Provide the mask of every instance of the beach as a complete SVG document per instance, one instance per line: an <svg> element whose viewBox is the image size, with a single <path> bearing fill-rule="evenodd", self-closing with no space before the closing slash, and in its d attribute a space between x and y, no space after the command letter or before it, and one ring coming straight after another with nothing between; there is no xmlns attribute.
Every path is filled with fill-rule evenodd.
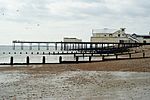
<svg viewBox="0 0 150 100"><path fill-rule="evenodd" d="M146 57L142 59L142 53L138 53L133 55L134 59L109 60L97 62L80 63L60 64L50 64L28 65L0 65L0 100L149 100L150 96L150 59L149 57L150 53L148 49L145 53L146 53ZM127 56L129 55L124 55Z"/></svg>

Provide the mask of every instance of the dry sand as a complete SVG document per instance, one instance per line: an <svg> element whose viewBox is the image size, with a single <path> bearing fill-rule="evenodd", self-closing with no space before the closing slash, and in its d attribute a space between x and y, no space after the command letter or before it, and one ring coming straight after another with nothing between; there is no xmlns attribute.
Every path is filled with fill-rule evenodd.
<svg viewBox="0 0 150 100"><path fill-rule="evenodd" d="M150 98L150 58L138 58L143 55L137 54L132 56L139 57L135 59L117 60L91 63L71 64L62 64L40 65L34 65L24 66L26 65L18 66L6 66L0 65L0 100L149 100ZM150 55L149 50L145 55Z"/></svg>

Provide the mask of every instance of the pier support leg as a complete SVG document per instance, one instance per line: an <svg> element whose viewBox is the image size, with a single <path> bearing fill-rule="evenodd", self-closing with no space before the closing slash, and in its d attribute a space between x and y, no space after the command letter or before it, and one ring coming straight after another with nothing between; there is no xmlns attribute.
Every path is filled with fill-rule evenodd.
<svg viewBox="0 0 150 100"><path fill-rule="evenodd" d="M63 44L61 42L61 52L63 49Z"/></svg>
<svg viewBox="0 0 150 100"><path fill-rule="evenodd" d="M13 45L13 50L15 50L15 42Z"/></svg>
<svg viewBox="0 0 150 100"><path fill-rule="evenodd" d="M55 43L55 50L57 50L57 43Z"/></svg>
<svg viewBox="0 0 150 100"><path fill-rule="evenodd" d="M47 42L47 50L49 50L49 44Z"/></svg>
<svg viewBox="0 0 150 100"><path fill-rule="evenodd" d="M32 43L30 43L30 50L32 50Z"/></svg>
<svg viewBox="0 0 150 100"><path fill-rule="evenodd" d="M38 50L40 50L40 43L38 43Z"/></svg>
<svg viewBox="0 0 150 100"><path fill-rule="evenodd" d="M21 43L21 50L23 50L23 43Z"/></svg>

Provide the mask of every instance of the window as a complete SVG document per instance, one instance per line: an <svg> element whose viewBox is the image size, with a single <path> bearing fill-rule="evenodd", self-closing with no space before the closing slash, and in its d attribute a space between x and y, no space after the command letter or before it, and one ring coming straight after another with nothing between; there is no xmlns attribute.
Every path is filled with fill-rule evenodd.
<svg viewBox="0 0 150 100"><path fill-rule="evenodd" d="M118 34L118 37L120 37L120 34Z"/></svg>
<svg viewBox="0 0 150 100"><path fill-rule="evenodd" d="M104 35L105 37L107 36L105 35Z"/></svg>

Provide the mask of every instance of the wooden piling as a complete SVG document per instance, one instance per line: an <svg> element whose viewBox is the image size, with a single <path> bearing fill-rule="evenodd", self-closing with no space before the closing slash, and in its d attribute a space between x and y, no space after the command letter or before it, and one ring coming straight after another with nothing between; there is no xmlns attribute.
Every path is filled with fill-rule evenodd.
<svg viewBox="0 0 150 100"><path fill-rule="evenodd" d="M79 58L80 57L76 56L76 62L78 63Z"/></svg>
<svg viewBox="0 0 150 100"><path fill-rule="evenodd" d="M62 61L62 56L60 56L59 58L59 62L61 65Z"/></svg>
<svg viewBox="0 0 150 100"><path fill-rule="evenodd" d="M106 60L105 59L105 56L103 54L102 56L102 61Z"/></svg>
<svg viewBox="0 0 150 100"><path fill-rule="evenodd" d="M55 43L55 50L57 50L57 43Z"/></svg>
<svg viewBox="0 0 150 100"><path fill-rule="evenodd" d="M43 56L42 63L45 64L45 59L46 61L45 57L46 56Z"/></svg>
<svg viewBox="0 0 150 100"><path fill-rule="evenodd" d="M30 43L30 50L32 50L32 43Z"/></svg>
<svg viewBox="0 0 150 100"><path fill-rule="evenodd" d="M91 56L89 56L89 62L91 62Z"/></svg>
<svg viewBox="0 0 150 100"><path fill-rule="evenodd" d="M31 63L29 62L30 60L29 56L27 56L26 61L27 64Z"/></svg>
<svg viewBox="0 0 150 100"><path fill-rule="evenodd" d="M47 42L47 50L49 50L49 44Z"/></svg>
<svg viewBox="0 0 150 100"><path fill-rule="evenodd" d="M13 43L13 50L15 50L15 43Z"/></svg>
<svg viewBox="0 0 150 100"><path fill-rule="evenodd" d="M21 50L23 50L23 43L21 43Z"/></svg>
<svg viewBox="0 0 150 100"><path fill-rule="evenodd" d="M116 54L115 53L116 59L117 60L118 59L118 55Z"/></svg>
<svg viewBox="0 0 150 100"><path fill-rule="evenodd" d="M131 60L131 53L129 53L129 57Z"/></svg>
<svg viewBox="0 0 150 100"><path fill-rule="evenodd" d="M13 57L11 56L10 60L10 64L13 65Z"/></svg>
<svg viewBox="0 0 150 100"><path fill-rule="evenodd" d="M143 58L145 58L145 52L143 52Z"/></svg>

